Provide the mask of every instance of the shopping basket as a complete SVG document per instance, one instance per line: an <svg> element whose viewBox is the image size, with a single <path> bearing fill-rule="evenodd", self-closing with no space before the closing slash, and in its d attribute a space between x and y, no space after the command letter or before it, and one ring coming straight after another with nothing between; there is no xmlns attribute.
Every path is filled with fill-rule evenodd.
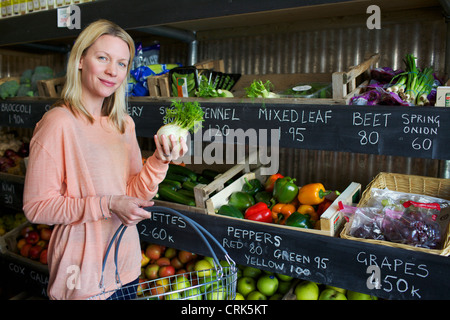
<svg viewBox="0 0 450 320"><path fill-rule="evenodd" d="M182 273L156 279L123 286L121 282L117 266L117 258L121 239L127 227L121 224L115 233L109 244L103 261L101 279L99 285L99 293L89 298L88 300L102 300L106 299L115 300L234 300L236 296L237 272L237 268L235 263L228 254L221 244L202 226L188 217L173 209L159 206L144 208L148 211L167 213L176 215L184 219L190 227L192 227L206 246L213 260L214 267L210 269ZM116 289L106 291L104 283L104 271L108 255L114 242L116 243L114 256ZM224 259L220 262L217 257L210 242L214 243L216 248L220 250L224 255Z"/></svg>

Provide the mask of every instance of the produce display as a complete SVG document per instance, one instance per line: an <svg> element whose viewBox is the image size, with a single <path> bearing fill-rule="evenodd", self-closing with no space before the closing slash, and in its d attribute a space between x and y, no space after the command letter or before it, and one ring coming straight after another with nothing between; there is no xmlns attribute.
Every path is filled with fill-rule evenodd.
<svg viewBox="0 0 450 320"><path fill-rule="evenodd" d="M0 133L0 172L19 175L24 175L21 165L22 159L28 156L29 150L29 144L16 137L14 133Z"/></svg>
<svg viewBox="0 0 450 320"><path fill-rule="evenodd" d="M190 206L195 206L194 188L199 184L208 184L212 182L216 176L221 173L211 169L204 169L201 173L197 173L187 167L183 164L176 164L170 163L165 179L159 184L158 193L154 199L158 199L182 204Z"/></svg>
<svg viewBox="0 0 450 320"><path fill-rule="evenodd" d="M304 280L297 283L293 289L293 293L295 297L295 300L377 300L379 299L375 296L332 286L320 284L310 281Z"/></svg>
<svg viewBox="0 0 450 320"><path fill-rule="evenodd" d="M170 70L169 73L170 84L171 92L173 97L194 97L196 90L198 87L198 77L197 68L193 67L178 67Z"/></svg>
<svg viewBox="0 0 450 320"><path fill-rule="evenodd" d="M223 294L216 284L212 284L213 288L204 284L214 278L214 263L211 257L202 256L186 251L150 243L142 243L141 275L139 280L138 295L151 300L175 300L179 299L196 300L225 300L230 298ZM377 297L366 294L304 280L300 280L290 276L263 270L251 266L237 265L236 295L235 300L313 300L378 300ZM224 266L229 265L224 261L219 262Z"/></svg>
<svg viewBox="0 0 450 320"><path fill-rule="evenodd" d="M23 212L19 212L17 213L5 213L0 215L0 236L2 236L8 232L18 227L22 224L27 221L25 216Z"/></svg>
<svg viewBox="0 0 450 320"><path fill-rule="evenodd" d="M296 85L281 92L279 94L280 97L295 98L332 98L332 87L331 83L323 83L313 82L311 83L303 83Z"/></svg>
<svg viewBox="0 0 450 320"><path fill-rule="evenodd" d="M227 204L220 206L216 212L217 214L236 218L268 223L272 223L294 227L310 229L319 227L318 221L325 210L331 205L332 201L325 197L332 191L326 191L322 183L310 183L300 187L295 183L295 179L278 174L270 175L264 184L260 180L256 179L249 180L245 178L245 182L242 187L242 190L233 192L229 196Z"/></svg>
<svg viewBox="0 0 450 320"><path fill-rule="evenodd" d="M255 268L255 267L239 265L238 268L237 293L236 300L281 300L290 289L294 283L296 279L290 276L265 271Z"/></svg>
<svg viewBox="0 0 450 320"><path fill-rule="evenodd" d="M441 249L444 243L449 226L450 216L450 201L433 197L395 191L385 189L371 188L371 194L370 201L362 207L357 207L347 206L340 204L341 210L350 222L349 235L359 238L380 240L405 244L417 247L432 249Z"/></svg>
<svg viewBox="0 0 450 320"><path fill-rule="evenodd" d="M417 57L415 57L411 54L407 54L404 59L405 70L394 70L388 67L372 69L370 83L364 87L361 93L350 100L350 104L355 105L392 105L413 106L434 105L436 100L436 93L437 87L443 85L444 81L437 76L432 67L418 68L416 62Z"/></svg>
<svg viewBox="0 0 450 320"><path fill-rule="evenodd" d="M145 298L149 300L228 300L232 298L227 290L226 277L218 281L212 257L202 256L184 250L180 250L163 246L156 244L148 243L142 245L141 275L139 279L139 283L137 293L140 298ZM229 271L227 261L219 261L224 268L224 275Z"/></svg>
<svg viewBox="0 0 450 320"><path fill-rule="evenodd" d="M31 224L22 228L17 239L16 249L19 254L24 257L33 260L38 261L43 264L47 264L47 253L48 243L50 239L52 234L53 228L47 225L43 224L35 225L36 224Z"/></svg>
<svg viewBox="0 0 450 320"><path fill-rule="evenodd" d="M24 71L20 77L20 81L14 80L10 80L0 84L0 98L3 99L15 97L22 97L29 96L31 97L40 95L38 93L37 82L40 80L46 80L54 78L55 76L53 69L47 66L38 66L33 69L28 69Z"/></svg>
<svg viewBox="0 0 450 320"><path fill-rule="evenodd" d="M277 94L273 92L273 84L268 80L264 82L260 80L254 80L250 85L249 87L244 88L246 92L246 93L245 97L252 98L278 98L281 97Z"/></svg>

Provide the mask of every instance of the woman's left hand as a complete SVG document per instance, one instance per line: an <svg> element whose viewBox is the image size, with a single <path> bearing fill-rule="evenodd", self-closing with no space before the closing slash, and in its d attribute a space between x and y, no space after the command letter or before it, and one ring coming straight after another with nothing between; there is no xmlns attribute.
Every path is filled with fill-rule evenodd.
<svg viewBox="0 0 450 320"><path fill-rule="evenodd" d="M155 135L154 138L156 149L155 155L157 159L166 162L174 161L184 156L188 150L188 148L185 140L182 136L177 142L173 134L168 137L164 136L166 135L161 135L159 139L157 135ZM171 149L169 142L169 138L172 147Z"/></svg>

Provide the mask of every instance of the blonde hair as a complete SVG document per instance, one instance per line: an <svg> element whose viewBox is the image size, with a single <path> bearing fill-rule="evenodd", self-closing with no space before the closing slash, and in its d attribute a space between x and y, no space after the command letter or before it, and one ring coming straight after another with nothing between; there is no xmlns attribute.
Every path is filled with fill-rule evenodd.
<svg viewBox="0 0 450 320"><path fill-rule="evenodd" d="M127 43L130 51L130 59L128 66L127 73L129 74L131 63L134 57L135 48L133 39L127 32L113 22L102 19L92 23L82 31L76 40L70 54L67 66L66 81L62 91L61 100L54 104L59 106L64 105L70 109L74 115L80 114L85 116L90 123L94 123L94 118L83 105L82 100L81 70L79 70L79 63L82 57L96 40L103 35L109 35L117 37L121 39ZM127 114L126 101L126 91L127 81L125 80L112 95L104 99L102 109L102 113L107 116L112 123L121 133L125 133L125 115Z"/></svg>

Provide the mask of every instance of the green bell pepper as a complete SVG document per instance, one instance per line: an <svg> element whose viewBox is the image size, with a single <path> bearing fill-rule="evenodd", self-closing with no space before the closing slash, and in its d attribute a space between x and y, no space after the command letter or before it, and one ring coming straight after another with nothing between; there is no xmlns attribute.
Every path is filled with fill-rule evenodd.
<svg viewBox="0 0 450 320"><path fill-rule="evenodd" d="M230 205L236 208L242 212L243 212L249 207L255 204L255 201L253 197L249 194L245 192L240 191L236 191L231 194L228 201L228 205Z"/></svg>
<svg viewBox="0 0 450 320"><path fill-rule="evenodd" d="M260 191L254 195L255 200L256 204L258 202L262 202L266 204L270 207L271 207L275 204L275 200L272 198L272 194L268 192L264 191Z"/></svg>
<svg viewBox="0 0 450 320"><path fill-rule="evenodd" d="M245 182L242 188L242 191L247 193L253 196L258 192L263 190L264 189L262 183L257 179L251 179L250 181L246 178L244 178Z"/></svg>
<svg viewBox="0 0 450 320"><path fill-rule="evenodd" d="M294 200L298 193L299 189L297 185L295 183L295 179L293 179L289 177L283 177L285 178L280 178L275 181L273 193L274 198L276 199L278 203L289 203Z"/></svg>
<svg viewBox="0 0 450 320"><path fill-rule="evenodd" d="M242 212L235 207L234 207L230 205L222 205L219 209L217 213L220 215L242 219L244 218L244 216Z"/></svg>
<svg viewBox="0 0 450 320"><path fill-rule="evenodd" d="M286 226L291 226L301 228L312 229L313 225L308 214L303 214L297 211L291 214L287 219L285 223Z"/></svg>

